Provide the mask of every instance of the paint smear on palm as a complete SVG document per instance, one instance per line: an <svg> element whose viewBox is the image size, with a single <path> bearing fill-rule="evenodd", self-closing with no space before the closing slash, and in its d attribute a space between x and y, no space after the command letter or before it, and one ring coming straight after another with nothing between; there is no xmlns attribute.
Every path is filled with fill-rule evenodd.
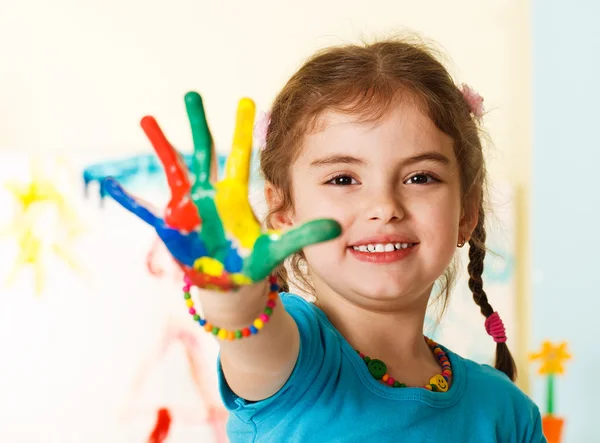
<svg viewBox="0 0 600 443"><path fill-rule="evenodd" d="M220 216L226 231L236 239L241 247L251 249L261 233L261 227L256 218L248 199L248 194L251 158L253 139L252 134L255 115L255 103L250 99L244 98L239 101L236 119L236 124L231 154L227 160L224 179L215 185L216 189L215 202Z"/></svg>

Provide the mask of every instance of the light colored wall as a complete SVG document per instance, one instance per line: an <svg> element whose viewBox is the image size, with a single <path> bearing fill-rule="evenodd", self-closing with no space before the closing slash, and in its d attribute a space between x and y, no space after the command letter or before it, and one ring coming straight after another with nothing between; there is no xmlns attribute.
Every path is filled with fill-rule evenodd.
<svg viewBox="0 0 600 443"><path fill-rule="evenodd" d="M599 229L600 203L598 177L600 148L597 137L600 63L597 56L600 45L600 29L597 24L600 8L598 2L579 0L567 3L559 0L540 1L533 1L534 68L533 73L534 110L533 189L532 210L533 298L532 338L535 345L546 339L558 342L567 341L574 359L566 365L566 374L557 381L556 413L566 418L566 442L587 442L598 441L597 413L598 409L594 385L590 383L600 362L597 350L597 314L600 310L600 274L598 270L600 245ZM541 379L534 384L534 397L541 402L546 400Z"/></svg>
<svg viewBox="0 0 600 443"><path fill-rule="evenodd" d="M277 91L300 63L318 47L409 28L441 43L452 58L458 80L470 83L485 96L488 109L493 110L487 121L498 148L494 167L513 163L507 160L525 149L526 137L521 136L528 119L517 118L529 109L523 87L522 54L526 47L528 27L520 16L523 8L517 0L501 3L460 0L424 2L383 0L365 1L293 1L214 2L187 0L160 1L152 0L60 1L25 0L20 2L4 2L0 8L0 37L4 43L0 90L0 149L53 150L67 152L96 149L119 154L148 150L148 145L138 127L139 118L148 113L155 114L178 146L186 147L190 145L182 98L186 90L195 89L205 96L213 129L220 148L227 149L232 131L234 110L238 99L245 95L253 97L261 108L267 107Z"/></svg>
<svg viewBox="0 0 600 443"><path fill-rule="evenodd" d="M524 202L528 202L530 151L529 18L528 1L485 2L470 0L417 2L405 0L331 0L228 2L189 0L126 0L84 1L68 0L42 1L24 0L0 4L0 37L3 59L0 69L0 150L5 152L66 154L75 158L103 155L107 157L151 152L138 123L143 114L154 114L173 143L181 150L190 150L191 144L182 97L191 88L203 94L218 149L226 152L230 143L237 100L244 95L255 99L260 110L268 107L275 94L304 59L319 47L408 29L416 31L440 43L452 59L452 70L458 81L469 83L485 97L486 108L492 112L484 120L495 145L490 151L490 168L494 180L508 181L523 190ZM11 412L10 437L30 435L42 424L52 429L44 441L117 441L115 428L111 427L95 437L87 431L107 414L102 402L114 408L120 403L126 384L124 379L85 391L74 387L64 394L65 404L45 404L59 391L50 375L59 373L59 359L93 369L98 373L122 374L121 362L110 362L111 352L102 335L82 319L68 317L75 328L84 328L85 334L72 339L78 346L91 336L99 348L76 356L67 342L60 345L61 353L47 356L54 371L46 371L44 381L32 386L14 405L0 404ZM44 320L44 328L58 327L66 341L70 327L45 316L44 304L35 305L28 299L10 309L12 325L27 321L31 314L15 316L23 308L35 309L35 318ZM522 241L518 269L519 294L528 294L528 244ZM522 321L518 354L522 362L528 339L527 296L522 296ZM27 343L40 344L33 323L27 333ZM35 386L46 388L34 409L27 405L37 397ZM114 299L105 299L100 309L107 315ZM96 302L84 301L86 311L100 308ZM136 305L128 298L127 312L135 312ZM527 234L527 223L520 223L522 236ZM18 375L21 366L12 364L11 371ZM157 309L147 308L148 314L158 316ZM2 385L16 392L8 380ZM526 376L520 380L523 387L528 386ZM60 380L68 380L68 374L60 373ZM60 301L69 306L60 290ZM145 249L143 240L136 251ZM127 290L136 290L131 281ZM98 367L97 358L106 359ZM132 344L118 348L123 352ZM18 361L30 361L22 355ZM31 368L26 373L36 377ZM127 327L123 317L121 328Z"/></svg>

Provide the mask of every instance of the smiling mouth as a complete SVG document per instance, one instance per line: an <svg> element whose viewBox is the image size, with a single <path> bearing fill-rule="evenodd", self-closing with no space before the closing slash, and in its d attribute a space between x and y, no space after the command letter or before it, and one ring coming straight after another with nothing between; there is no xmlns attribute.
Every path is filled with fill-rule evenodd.
<svg viewBox="0 0 600 443"><path fill-rule="evenodd" d="M418 243L374 243L372 244L352 246L351 247L353 250L361 252L376 253L391 252L410 248L415 246Z"/></svg>

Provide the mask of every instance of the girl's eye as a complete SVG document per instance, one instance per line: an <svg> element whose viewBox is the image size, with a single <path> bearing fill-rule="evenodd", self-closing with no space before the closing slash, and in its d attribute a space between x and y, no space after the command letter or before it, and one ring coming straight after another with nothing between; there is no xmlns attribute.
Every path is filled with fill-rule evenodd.
<svg viewBox="0 0 600 443"><path fill-rule="evenodd" d="M420 173L421 174L416 174L409 178L405 183L406 184L429 184L434 183L440 181L428 174Z"/></svg>
<svg viewBox="0 0 600 443"><path fill-rule="evenodd" d="M342 186L355 185L359 183L356 180L351 177L347 175L341 175L333 178L326 183L329 184L338 186Z"/></svg>

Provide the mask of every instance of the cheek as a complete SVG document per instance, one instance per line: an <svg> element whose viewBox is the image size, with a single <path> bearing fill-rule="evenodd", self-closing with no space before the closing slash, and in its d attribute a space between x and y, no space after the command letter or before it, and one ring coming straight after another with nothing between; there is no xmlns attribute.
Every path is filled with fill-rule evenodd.
<svg viewBox="0 0 600 443"><path fill-rule="evenodd" d="M346 198L341 198L335 193L321 187L305 187L294 189L293 196L294 215L293 220L296 225L311 220L321 218L332 218L339 222L343 228L347 227L354 215L352 215L356 205L352 205L350 200Z"/></svg>

